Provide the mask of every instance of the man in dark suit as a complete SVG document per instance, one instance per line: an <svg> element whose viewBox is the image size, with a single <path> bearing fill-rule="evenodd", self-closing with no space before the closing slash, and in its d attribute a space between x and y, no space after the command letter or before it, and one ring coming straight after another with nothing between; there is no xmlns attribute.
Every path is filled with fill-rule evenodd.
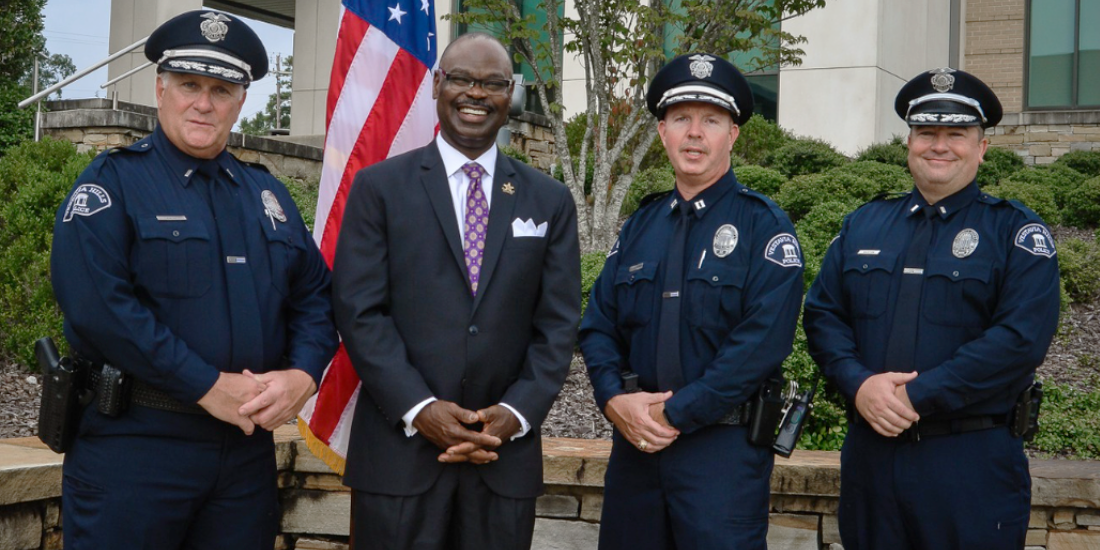
<svg viewBox="0 0 1100 550"><path fill-rule="evenodd" d="M542 492L542 462L539 429L568 373L580 308L579 252L574 201L567 188L543 174L499 153L493 140L507 120L512 88L510 55L492 36L477 33L462 36L445 49L432 83L441 130L434 143L360 171L350 191L334 263L334 306L338 325L353 364L364 385L355 410L344 482L353 489L355 549L529 549L533 533L535 498Z"/></svg>

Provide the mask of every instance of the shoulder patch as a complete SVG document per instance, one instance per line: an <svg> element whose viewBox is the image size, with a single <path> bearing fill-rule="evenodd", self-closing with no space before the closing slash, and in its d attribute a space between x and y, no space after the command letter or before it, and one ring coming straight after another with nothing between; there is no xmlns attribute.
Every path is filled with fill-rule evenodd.
<svg viewBox="0 0 1100 550"><path fill-rule="evenodd" d="M650 194L646 196L640 201L638 209L641 209L651 203L662 199L672 194L673 190L667 190L669 191L658 192Z"/></svg>
<svg viewBox="0 0 1100 550"><path fill-rule="evenodd" d="M783 267L803 267L802 256L800 246L796 237L789 233L780 233L772 238L768 243L765 249L764 255L766 259Z"/></svg>
<svg viewBox="0 0 1100 550"><path fill-rule="evenodd" d="M112 202L110 196L104 188L94 183L79 184L73 192L66 207L63 222L69 222L75 216L90 216L111 207Z"/></svg>
<svg viewBox="0 0 1100 550"><path fill-rule="evenodd" d="M1055 244L1052 236L1048 228L1042 224L1036 223L1030 223L1020 228L1015 237L1014 242L1015 246L1023 249L1034 255L1047 257L1050 258L1056 254Z"/></svg>

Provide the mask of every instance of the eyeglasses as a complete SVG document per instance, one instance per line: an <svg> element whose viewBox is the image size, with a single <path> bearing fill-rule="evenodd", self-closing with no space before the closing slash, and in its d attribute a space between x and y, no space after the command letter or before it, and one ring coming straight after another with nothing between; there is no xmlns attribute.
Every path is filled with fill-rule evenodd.
<svg viewBox="0 0 1100 550"><path fill-rule="evenodd" d="M445 70L439 69L440 73L448 84L460 90L466 91L471 89L476 85L480 86L485 93L492 95L502 95L506 93L514 81L510 80L495 79L483 80L478 80L460 76L448 75Z"/></svg>

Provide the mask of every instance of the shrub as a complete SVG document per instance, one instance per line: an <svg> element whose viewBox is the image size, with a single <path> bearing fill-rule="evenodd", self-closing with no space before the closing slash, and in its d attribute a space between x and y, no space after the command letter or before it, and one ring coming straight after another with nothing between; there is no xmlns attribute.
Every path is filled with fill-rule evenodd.
<svg viewBox="0 0 1100 550"><path fill-rule="evenodd" d="M867 201L878 193L878 184L867 178L845 172L831 172L823 174L812 174L795 177L781 187L775 198L778 205L786 211L793 221L797 222L815 206L828 201L836 201L861 203Z"/></svg>
<svg viewBox="0 0 1100 550"><path fill-rule="evenodd" d="M1055 198L1055 191L1051 186L1037 183L1007 179L998 184L985 187L983 191L994 197L1018 201L1032 210L1042 218L1047 224L1052 225L1060 223L1061 217Z"/></svg>
<svg viewBox="0 0 1100 550"><path fill-rule="evenodd" d="M1067 292L1072 300L1079 303L1090 303L1100 297L1100 243L1073 238L1069 238L1056 244L1057 248L1061 278Z"/></svg>
<svg viewBox="0 0 1100 550"><path fill-rule="evenodd" d="M791 355L783 363L784 374L787 379L797 381L800 385L800 389L809 388L817 381L817 393L814 400L814 408L804 429L803 435L799 442L798 448L808 450L826 450L835 451L840 449L846 434L845 399L820 375L820 371L808 353L807 341L800 316L797 327Z"/></svg>
<svg viewBox="0 0 1100 550"><path fill-rule="evenodd" d="M839 233L844 217L849 213L857 208L861 203L855 200L842 201L838 200L829 200L816 205L796 224L797 235L803 252L805 266L804 277L806 288L813 282L820 270L826 252L831 242Z"/></svg>
<svg viewBox="0 0 1100 550"><path fill-rule="evenodd" d="M739 182L747 187L770 197L774 197L782 185L788 181L788 178L781 173L772 169L754 165L737 166L734 171Z"/></svg>
<svg viewBox="0 0 1100 550"><path fill-rule="evenodd" d="M835 150L831 145L823 141L814 139L793 139L783 146L768 153L765 158L764 165L775 169L789 177L823 172L827 170L848 163L849 159Z"/></svg>
<svg viewBox="0 0 1100 550"><path fill-rule="evenodd" d="M648 195L654 193L666 191L673 189L675 182L675 177L670 165L666 167L655 167L644 170L636 175L627 194L624 199L620 211L620 216L624 218L633 214L638 208L642 199Z"/></svg>
<svg viewBox="0 0 1100 550"><path fill-rule="evenodd" d="M51 336L61 342L62 318L55 301L50 281L49 258L55 214L77 177L93 158L92 154L79 154L70 142L55 141L48 138L39 143L25 142L9 149L0 161L0 275L0 309L6 317L0 328L0 356L4 360L17 362L36 369L32 347L34 341L43 336Z"/></svg>
<svg viewBox="0 0 1100 550"><path fill-rule="evenodd" d="M1065 196L1063 210L1063 223L1080 228L1097 227L1100 223L1100 175L1080 183L1076 188Z"/></svg>
<svg viewBox="0 0 1100 550"><path fill-rule="evenodd" d="M1063 385L1051 384L1044 388L1044 401L1040 410L1040 428L1035 438L1028 446L1032 449L1057 456L1069 454L1075 458L1086 459L1100 459L1100 423L1096 422L1096 411L1100 409L1100 389L1094 389L1089 393Z"/></svg>
<svg viewBox="0 0 1100 550"><path fill-rule="evenodd" d="M587 306L592 287L602 270L606 259L606 254L603 252L593 252L581 255L581 312L583 316Z"/></svg>
<svg viewBox="0 0 1100 550"><path fill-rule="evenodd" d="M983 186L996 184L1005 178L1024 168L1025 164L1021 156L1011 151L995 147L989 147L984 156L984 161L978 166L977 179L979 186Z"/></svg>
<svg viewBox="0 0 1100 550"><path fill-rule="evenodd" d="M1064 208L1066 198L1088 177L1064 165L1050 164L1021 170L1011 175L1009 179L1013 181L1029 182L1052 188L1055 200L1060 208Z"/></svg>
<svg viewBox="0 0 1100 550"><path fill-rule="evenodd" d="M740 134L734 145L733 154L749 164L761 164L769 153L778 149L785 145L792 139L789 134L773 122L758 114L754 114L745 124L740 127Z"/></svg>
<svg viewBox="0 0 1100 550"><path fill-rule="evenodd" d="M300 179L287 177L279 177L278 179L286 186L291 196L300 212L307 227L312 231L314 228L319 189L319 178Z"/></svg>
<svg viewBox="0 0 1100 550"><path fill-rule="evenodd" d="M869 179L877 184L876 194L884 192L907 192L913 188L913 180L907 169L893 165L875 161L855 161L830 170L829 174L851 174Z"/></svg>
<svg viewBox="0 0 1100 550"><path fill-rule="evenodd" d="M858 153L856 157L856 161L873 161L900 167L908 170L908 148L901 136L895 136L891 141L884 143L879 143L873 144Z"/></svg>
<svg viewBox="0 0 1100 550"><path fill-rule="evenodd" d="M1053 165L1068 167L1089 177L1093 177L1100 176L1100 151L1071 151L1059 157Z"/></svg>
<svg viewBox="0 0 1100 550"><path fill-rule="evenodd" d="M509 145L499 147L499 151L505 155L524 163L530 165L531 161L529 155L517 148Z"/></svg>

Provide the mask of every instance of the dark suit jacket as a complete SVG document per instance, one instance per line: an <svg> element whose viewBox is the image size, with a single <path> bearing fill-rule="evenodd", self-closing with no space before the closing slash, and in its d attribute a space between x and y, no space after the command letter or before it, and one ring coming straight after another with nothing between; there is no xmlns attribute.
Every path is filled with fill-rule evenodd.
<svg viewBox="0 0 1100 550"><path fill-rule="evenodd" d="M363 383L354 415L344 481L351 488L378 494L411 496L429 489L446 466L435 459L441 451L421 435L405 436L401 416L431 395L474 411L503 402L517 409L533 427L524 437L502 444L497 462L475 467L492 491L511 498L531 498L542 492L541 426L568 373L580 311L580 279L576 213L571 194L563 184L500 153L494 173L489 223L478 296L470 295L459 229L442 159L434 143L362 170L356 175L347 202L334 260L333 293L337 324L352 362ZM514 237L512 224L518 218L548 225L544 237Z"/></svg>

